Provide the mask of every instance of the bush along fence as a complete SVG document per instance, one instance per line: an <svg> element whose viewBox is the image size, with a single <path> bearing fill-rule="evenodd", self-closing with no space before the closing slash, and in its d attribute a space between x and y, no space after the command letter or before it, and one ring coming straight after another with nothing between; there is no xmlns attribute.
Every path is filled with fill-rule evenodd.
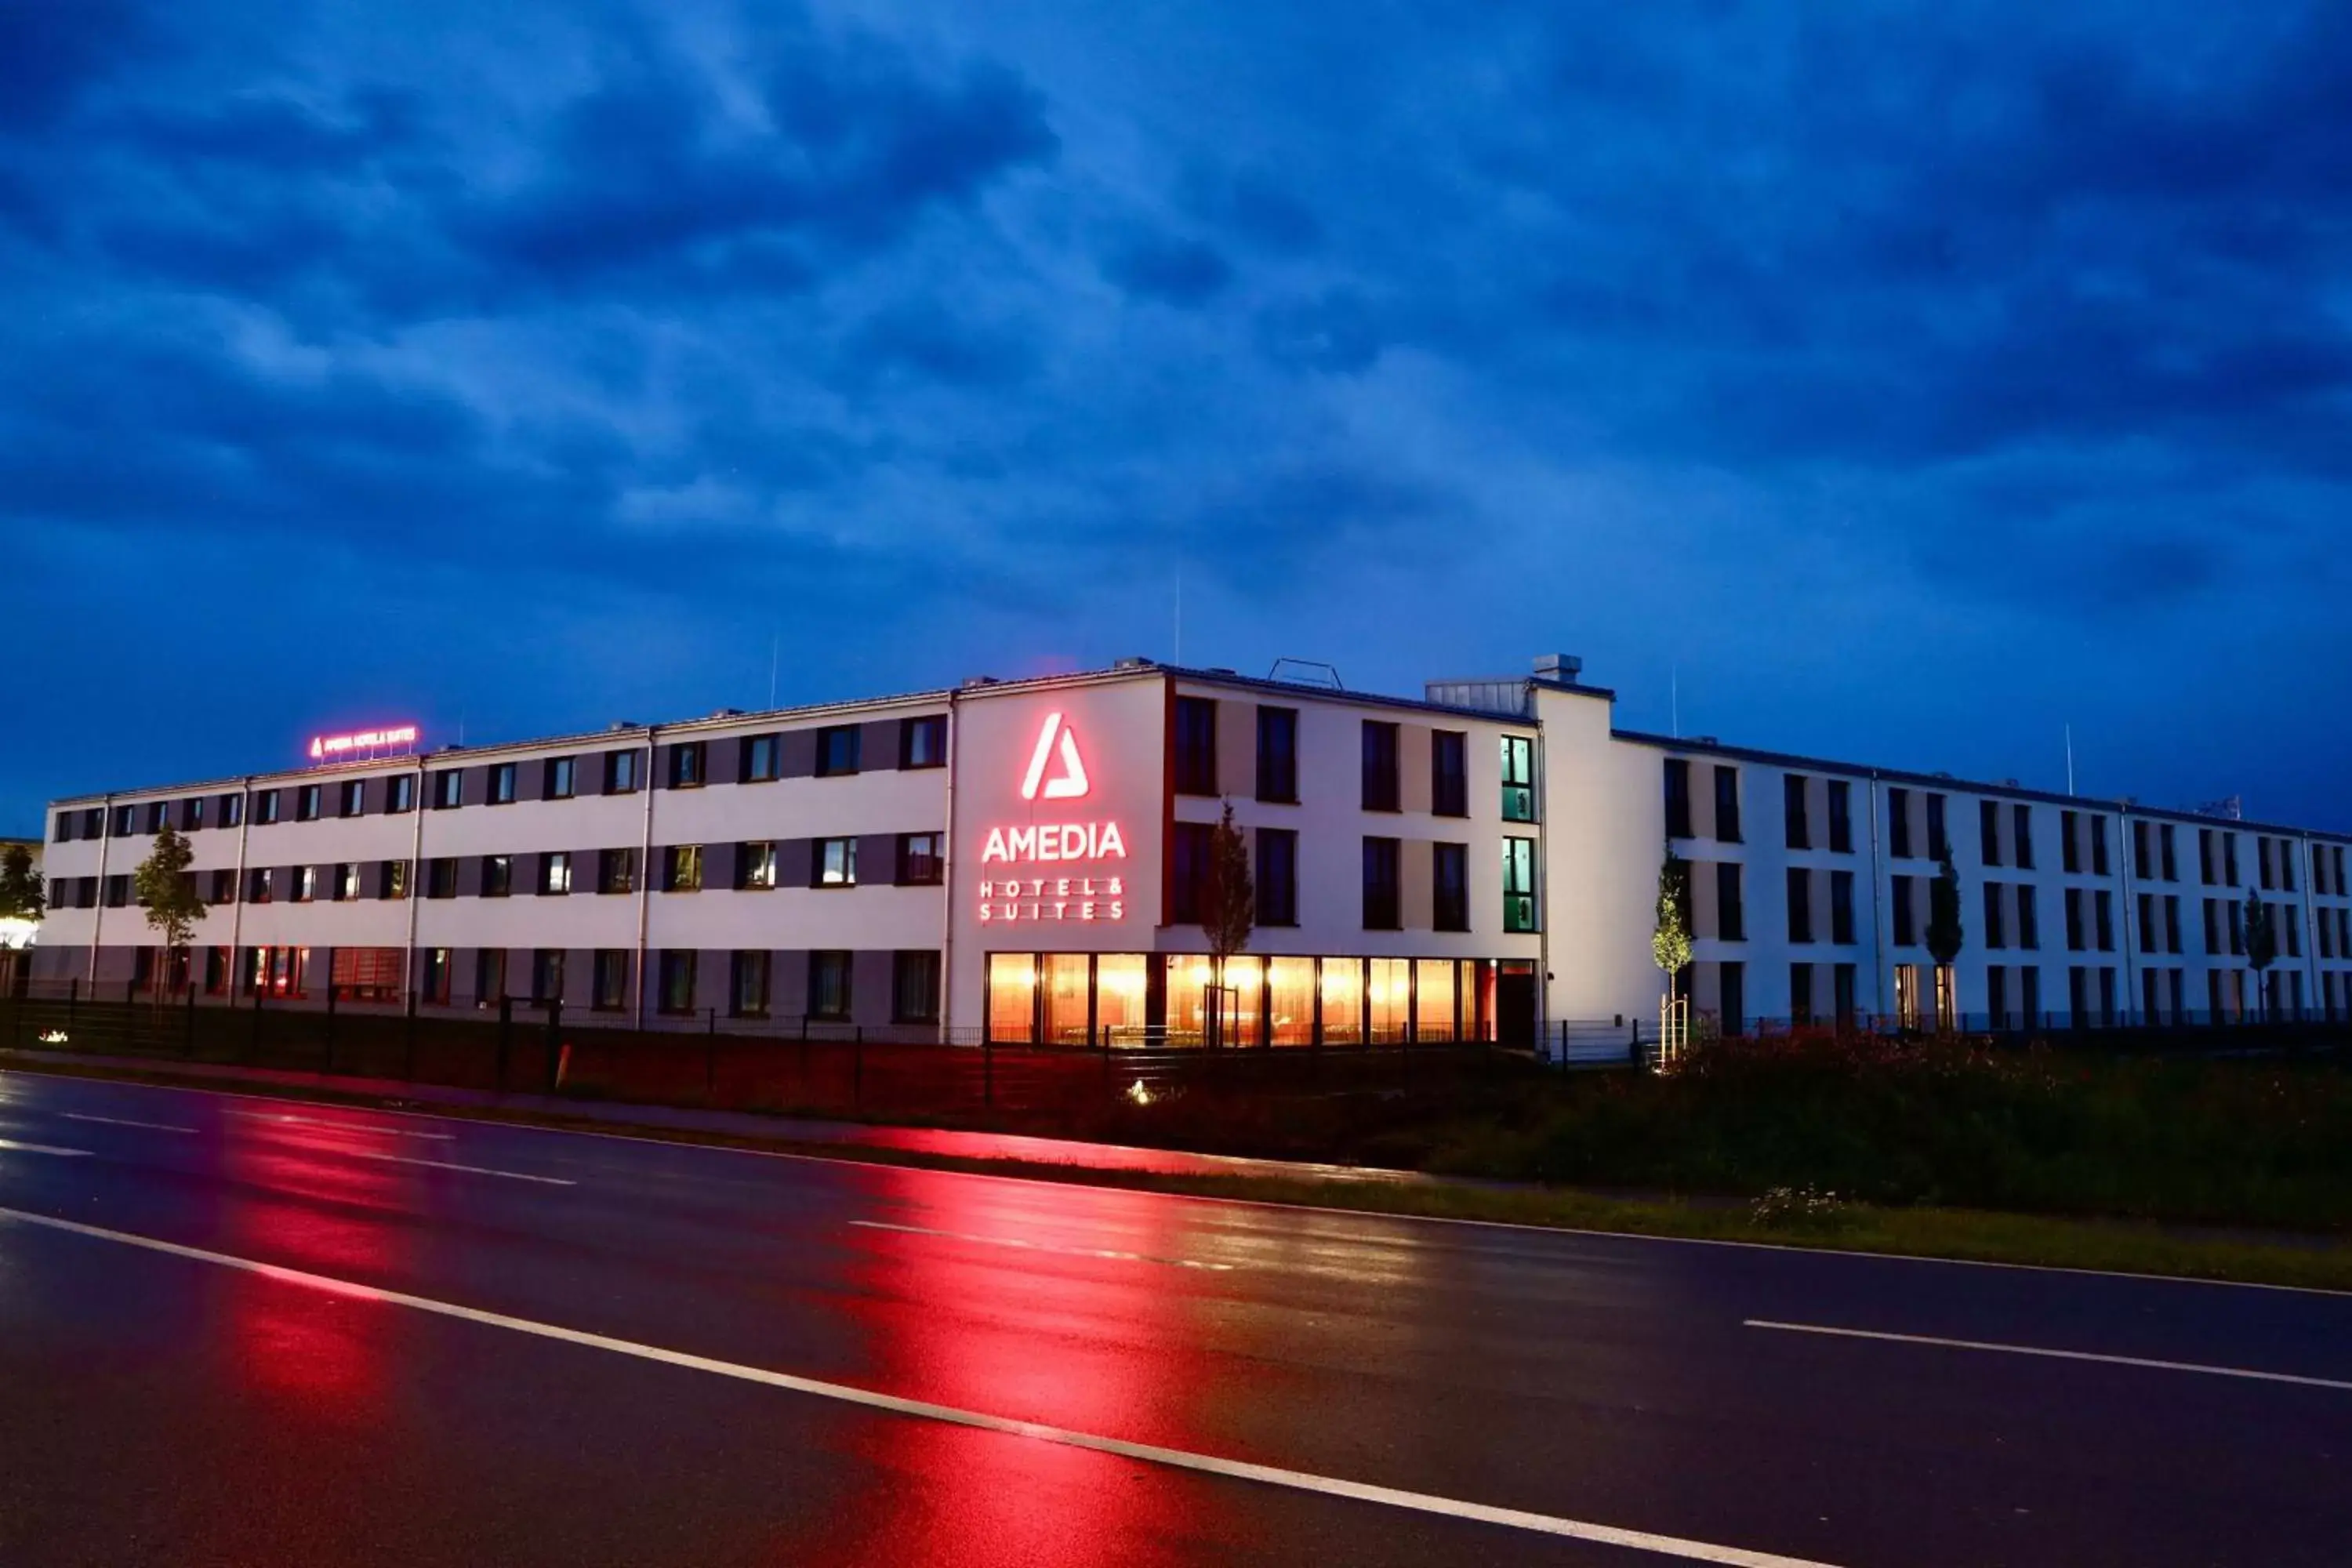
<svg viewBox="0 0 2352 1568"><path fill-rule="evenodd" d="M772 1112L876 1116L1032 1113L1046 1117L1213 1087L1290 1094L1433 1089L1526 1068L1527 1058L1482 1044L1392 1042L1369 1046L1220 1049L992 1044L979 1029L944 1033L934 1025L862 1026L813 1018L734 1018L714 1010L643 1031L513 997L465 1016L330 997L305 1005L256 994L237 1000L112 988L98 998L72 981L0 996L0 1047L82 1056L203 1062L518 1093Z"/></svg>

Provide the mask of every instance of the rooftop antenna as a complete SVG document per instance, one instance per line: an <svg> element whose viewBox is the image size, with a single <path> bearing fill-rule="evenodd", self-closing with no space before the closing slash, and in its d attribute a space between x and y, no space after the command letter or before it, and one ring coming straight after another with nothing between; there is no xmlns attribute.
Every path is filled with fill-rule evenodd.
<svg viewBox="0 0 2352 1568"><path fill-rule="evenodd" d="M2074 760L2072 743L2071 722L2064 726L2067 790L2069 797L2076 794Z"/></svg>
<svg viewBox="0 0 2352 1568"><path fill-rule="evenodd" d="M772 711L775 707L778 667L780 652L780 632L772 633L771 675L767 707Z"/></svg>

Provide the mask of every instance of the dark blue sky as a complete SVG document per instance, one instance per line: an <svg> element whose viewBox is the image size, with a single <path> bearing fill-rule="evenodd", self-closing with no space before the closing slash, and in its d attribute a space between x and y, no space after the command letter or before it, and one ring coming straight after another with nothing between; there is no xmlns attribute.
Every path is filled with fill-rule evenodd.
<svg viewBox="0 0 2352 1568"><path fill-rule="evenodd" d="M2352 6L1685 5L1084 5L1072 0L877 0L870 4L0 0L0 521L19 633L0 769L0 830L32 831L49 795L289 764L311 731L404 719L477 741L764 704L778 645L780 700L816 700L1171 652L1180 568L1185 659L1261 672L1281 654L1332 660L1351 685L1411 691L1426 677L1511 672L1548 648L1581 653L1630 727L1664 729L1676 670L1686 733L2057 787L2071 721L2084 790L2175 805L2240 791L2259 816L2352 827Z"/></svg>

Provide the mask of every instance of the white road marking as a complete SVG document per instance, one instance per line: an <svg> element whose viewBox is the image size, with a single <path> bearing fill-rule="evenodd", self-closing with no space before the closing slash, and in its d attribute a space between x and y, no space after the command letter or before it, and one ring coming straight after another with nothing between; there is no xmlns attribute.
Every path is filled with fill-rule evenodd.
<svg viewBox="0 0 2352 1568"><path fill-rule="evenodd" d="M1981 1342L1748 1319L1743 1326L1758 1329L1823 1336L2082 1362L2300 1385L2352 1392L2352 1382L2265 1371L1998 1342Z"/></svg>
<svg viewBox="0 0 2352 1568"><path fill-rule="evenodd" d="M63 1118L79 1121L122 1127L167 1131L178 1133L194 1133L197 1129L145 1121L68 1112L58 1112Z"/></svg>
<svg viewBox="0 0 2352 1568"><path fill-rule="evenodd" d="M442 1161L404 1156L372 1151L347 1150L335 1152L350 1157L369 1159L552 1185L573 1186L577 1184L574 1180L476 1166Z"/></svg>
<svg viewBox="0 0 2352 1568"><path fill-rule="evenodd" d="M1212 1271L1233 1271L1234 1265L1153 1256L1125 1251L1050 1244L1024 1239L946 1231L919 1226L867 1220L853 1220L846 1223L856 1227L891 1231L1004 1247L1120 1261L1131 1261Z"/></svg>
<svg viewBox="0 0 2352 1568"><path fill-rule="evenodd" d="M90 1152L28 1142L0 1139L0 1152L23 1152L70 1157L88 1157Z"/></svg>
<svg viewBox="0 0 2352 1568"><path fill-rule="evenodd" d="M394 1306L884 1412L1065 1446L1170 1468L1412 1511L1623 1548L1729 1568L1831 1568L1818 1562L1462 1500L1119 1439L879 1393L522 1319L42 1215L0 1208L1 1218L249 1273L289 1285Z"/></svg>
<svg viewBox="0 0 2352 1568"><path fill-rule="evenodd" d="M272 1122L308 1125L331 1130L402 1136L444 1142L454 1141L452 1134L334 1121L327 1121L293 1114L239 1110L233 1110L229 1113L247 1119Z"/></svg>

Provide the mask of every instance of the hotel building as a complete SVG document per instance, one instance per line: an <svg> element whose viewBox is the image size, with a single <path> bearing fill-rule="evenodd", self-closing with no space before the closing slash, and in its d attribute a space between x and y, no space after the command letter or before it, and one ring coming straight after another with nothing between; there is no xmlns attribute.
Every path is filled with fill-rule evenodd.
<svg viewBox="0 0 2352 1568"><path fill-rule="evenodd" d="M1649 956L1663 847L1681 856L1696 960L1675 983L1720 1028L1867 1015L1928 1022L1941 1006L1979 1026L2199 1022L2270 1013L2340 1019L2352 1013L2352 837L1625 731L1574 659L1548 656L1526 678L1433 682L1419 700L1129 659L1100 671L806 708L386 757L322 742L310 768L56 801L46 834L52 907L34 963L37 982L103 994L153 981L157 942L131 897L131 872L165 823L189 835L205 914L184 976L199 1002L411 1006L425 1015L559 999L573 1020L658 1028L729 1018L968 1040L1197 1043L1213 1011L1234 1043L1273 1046L1476 1039L1619 1053L1639 1020L1654 1030L1664 980ZM1256 895L1256 929L1214 998L1199 909L1213 826L1227 806L1248 844ZM1930 883L1948 854L1962 885L1966 946L1948 976L1924 950ZM2270 907L2278 958L2259 984L2247 960L2249 893Z"/></svg>

